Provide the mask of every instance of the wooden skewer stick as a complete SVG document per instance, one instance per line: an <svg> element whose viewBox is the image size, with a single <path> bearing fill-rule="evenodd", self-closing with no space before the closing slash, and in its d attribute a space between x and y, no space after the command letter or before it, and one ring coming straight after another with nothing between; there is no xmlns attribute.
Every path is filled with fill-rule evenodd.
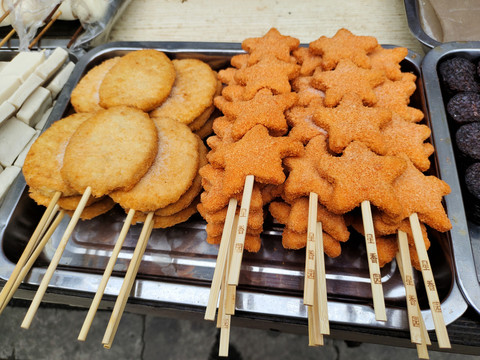
<svg viewBox="0 0 480 360"><path fill-rule="evenodd" d="M49 216L45 224L45 225L39 235L38 240L37 238L37 243L35 247L35 249L40 240L41 239L42 239L44 235L50 227L52 223L53 220L57 214L59 212L60 208L58 204L56 204L53 210Z"/></svg>
<svg viewBox="0 0 480 360"><path fill-rule="evenodd" d="M62 13L61 11L58 11L51 19L47 24L33 40L30 44L29 43L28 49L31 49L40 39L53 24L58 18Z"/></svg>
<svg viewBox="0 0 480 360"><path fill-rule="evenodd" d="M424 282L429 304L433 319L439 347L442 348L451 348L450 342L443 316L441 305L436 288L435 282L430 263L424 241L417 213L413 213L409 218L416 249L420 263L422 275Z"/></svg>
<svg viewBox="0 0 480 360"><path fill-rule="evenodd" d="M241 265L243 254L244 245L247 228L250 204L254 182L254 175L248 175L245 180L245 181L238 223L233 251L231 266L228 278L228 284L238 286Z"/></svg>
<svg viewBox="0 0 480 360"><path fill-rule="evenodd" d="M225 272L229 243L233 227L233 226L237 204L237 200L232 197L229 202L222 235L218 253L210 291L204 319L213 321L215 319L215 315L222 278ZM225 293L225 288L221 291Z"/></svg>
<svg viewBox="0 0 480 360"><path fill-rule="evenodd" d="M10 38L15 34L16 30L14 29L12 29L0 42L0 48L6 43L7 43Z"/></svg>
<svg viewBox="0 0 480 360"><path fill-rule="evenodd" d="M43 230L44 229L51 214L54 210L61 195L61 192L56 192L50 201L35 230L28 242L24 251L23 252L7 282L2 290L0 294L0 306L3 306L4 302L12 288L18 276L34 249Z"/></svg>
<svg viewBox="0 0 480 360"><path fill-rule="evenodd" d="M320 333L324 335L329 335L330 333L328 313L327 293L326 278L325 263L324 259L323 236L322 222L317 222L316 237L315 245L316 259L316 283L317 289L316 293L318 296L319 313L320 327Z"/></svg>
<svg viewBox="0 0 480 360"><path fill-rule="evenodd" d="M232 316L235 314L236 300L236 285L228 285L228 275L230 271L233 253L234 244L236 235L235 232L231 232L229 241L227 259L225 271L226 275L225 279L224 292L225 297L224 299L225 303L223 309L224 313ZM239 216L235 214L233 225L233 229L236 229L238 225Z"/></svg>
<svg viewBox="0 0 480 360"><path fill-rule="evenodd" d="M7 10L0 18L0 23L10 14L10 10Z"/></svg>
<svg viewBox="0 0 480 360"><path fill-rule="evenodd" d="M32 267L37 259L43 251L43 249L62 220L65 214L65 210L60 210L60 211L54 221L51 225L48 230L44 235L29 258L26 264L22 269L13 286L9 293L7 298L4 303L0 309L0 314L2 313L18 288Z"/></svg>
<svg viewBox="0 0 480 360"><path fill-rule="evenodd" d="M91 194L91 187L87 187L63 235L51 261L36 293L33 300L21 325L21 328L28 329L30 326L46 291L49 283L59 262L71 235L76 225Z"/></svg>
<svg viewBox="0 0 480 360"><path fill-rule="evenodd" d="M421 314L419 314L417 304L418 306L418 300L413 279L413 274L409 252L407 234L399 229L398 234L398 239L399 251L396 256L397 258L397 263L401 271L406 294L407 308L411 341L416 344L421 344L422 342L420 319Z"/></svg>
<svg viewBox="0 0 480 360"><path fill-rule="evenodd" d="M151 233L154 225L153 218L154 212L149 212L145 221L135 249L118 296L102 342L105 348L110 349L116 333L124 310L129 296L134 283L135 279L137 273Z"/></svg>
<svg viewBox="0 0 480 360"><path fill-rule="evenodd" d="M305 305L313 306L314 302L315 281L315 250L316 228L317 218L318 196L316 193L311 192L309 196L309 209L308 216L307 235L304 282L304 296L303 301Z"/></svg>
<svg viewBox="0 0 480 360"><path fill-rule="evenodd" d="M131 225L132 220L136 210L130 209L126 218L123 226L115 245L103 275L97 291L88 312L78 337L78 340L85 341L90 328L103 296L110 277L112 273L119 254Z"/></svg>
<svg viewBox="0 0 480 360"><path fill-rule="evenodd" d="M381 279L380 267L379 267L377 250L370 202L368 200L361 202L361 207L367 254L370 276L372 292L373 303L375 314L376 321L387 321L383 290Z"/></svg>
<svg viewBox="0 0 480 360"><path fill-rule="evenodd" d="M416 307L416 311L419 316L420 328L421 342L420 344L416 344L417 352L419 359L429 359L427 345L431 345L430 339L424 323L424 321L417 300ZM404 271L405 267L400 255L400 252L397 252L396 258L400 273L404 284L406 283L405 278L405 273ZM415 295L416 297L416 290ZM408 298L407 301L408 303ZM408 312L408 307L407 310Z"/></svg>
<svg viewBox="0 0 480 360"><path fill-rule="evenodd" d="M220 329L219 356L228 357L229 341L230 336L231 320L232 314L227 307L232 306L229 302L232 296L229 292L233 289L233 298L235 298L235 287L231 285L228 285L228 281L227 277L229 272L232 254L233 244L235 240L235 235L232 231L228 243L228 249L226 265L225 266L224 277L222 285L222 291L221 302L219 307L219 311L217 325ZM236 228L238 221L238 216L235 215L233 224L233 228ZM233 303L233 311L234 313L235 303Z"/></svg>

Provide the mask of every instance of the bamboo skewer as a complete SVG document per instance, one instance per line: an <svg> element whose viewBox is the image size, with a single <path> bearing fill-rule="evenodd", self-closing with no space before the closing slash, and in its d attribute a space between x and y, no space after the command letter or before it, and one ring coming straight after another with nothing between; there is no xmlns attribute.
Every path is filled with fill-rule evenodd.
<svg viewBox="0 0 480 360"><path fill-rule="evenodd" d="M137 273L151 233L153 228L153 217L154 213L150 212L147 216L140 235L131 260L129 265L119 294L115 303L115 305L105 333L102 342L105 348L110 349L116 333L124 310L129 296L134 283L135 279Z"/></svg>
<svg viewBox="0 0 480 360"><path fill-rule="evenodd" d="M373 223L370 202L368 200L361 202L361 207L367 254L371 283L373 304L375 313L375 317L377 321L385 321L387 320L381 276L379 264Z"/></svg>
<svg viewBox="0 0 480 360"><path fill-rule="evenodd" d="M37 259L43 251L43 249L62 220L65 214L65 210L60 210L56 218L42 238L29 258L27 262L21 271L16 279L14 284L0 310L0 314L2 313L18 288L30 270Z"/></svg>
<svg viewBox="0 0 480 360"><path fill-rule="evenodd" d="M38 35L34 38L30 44L29 43L28 49L31 49L40 39L53 24L63 12L59 11L48 21L47 25L45 25Z"/></svg>
<svg viewBox="0 0 480 360"><path fill-rule="evenodd" d="M237 200L232 198L229 202L221 240L218 253L208 301L204 319L213 321L215 318L215 313L222 280L226 270L226 265L229 245L232 229L237 227L233 226L237 204ZM225 293L225 286L222 292Z"/></svg>
<svg viewBox="0 0 480 360"><path fill-rule="evenodd" d="M418 299L413 281L413 274L409 252L407 235L405 232L398 230L398 239L399 251L397 254L397 262L402 273L403 273L402 278L404 283L406 295L408 316L411 341L416 344L421 344L422 340L420 322L420 314L417 307L418 303Z"/></svg>
<svg viewBox="0 0 480 360"><path fill-rule="evenodd" d="M24 266L28 260L34 249L38 241L39 237L46 225L49 218L51 214L54 210L59 198L60 198L61 194L60 192L56 192L53 196L50 202L40 220L31 237L28 242L26 247L16 265L13 271L5 285L0 294L0 305L2 307L18 276Z"/></svg>
<svg viewBox="0 0 480 360"><path fill-rule="evenodd" d="M243 193L238 224L235 234L236 234L231 265L228 278L228 284L238 286L241 263L243 255L244 245L250 205L254 181L254 176L249 174L246 178Z"/></svg>
<svg viewBox="0 0 480 360"><path fill-rule="evenodd" d="M6 43L7 43L10 38L15 34L16 30L14 29L12 29L0 42L0 48Z"/></svg>
<svg viewBox="0 0 480 360"><path fill-rule="evenodd" d="M0 18L0 23L3 22L4 19L9 15L11 11L9 10L5 11L4 13Z"/></svg>
<svg viewBox="0 0 480 360"><path fill-rule="evenodd" d="M85 341L90 328L103 296L110 277L112 273L119 254L131 225L132 220L136 210L130 209L126 218L111 255L94 298L88 312L78 337L78 340Z"/></svg>
<svg viewBox="0 0 480 360"><path fill-rule="evenodd" d="M28 329L30 326L46 291L49 283L64 251L70 237L91 194L91 188L87 187L65 231L43 278L25 317L21 325L22 328Z"/></svg>
<svg viewBox="0 0 480 360"><path fill-rule="evenodd" d="M315 245L316 235L317 213L318 195L312 192L309 196L309 206L306 251L305 267L304 286L304 297L303 301L305 305L312 306L314 305L315 277L316 273L315 268Z"/></svg>
<svg viewBox="0 0 480 360"><path fill-rule="evenodd" d="M437 337L438 344L440 348L451 348L451 346L448 334L442 313L441 304L438 295L434 278L425 245L419 222L418 215L415 213L410 215L409 219L411 224L412 232L418 256L420 262L422 275L424 282L430 308L435 326L435 330Z"/></svg>
<svg viewBox="0 0 480 360"><path fill-rule="evenodd" d="M316 259L315 263L316 269L316 284L317 288L316 293L318 297L319 314L320 328L320 333L324 335L329 335L330 333L328 313L327 291L326 282L326 277L324 256L323 239L323 231L321 222L317 222L316 237L315 245Z"/></svg>

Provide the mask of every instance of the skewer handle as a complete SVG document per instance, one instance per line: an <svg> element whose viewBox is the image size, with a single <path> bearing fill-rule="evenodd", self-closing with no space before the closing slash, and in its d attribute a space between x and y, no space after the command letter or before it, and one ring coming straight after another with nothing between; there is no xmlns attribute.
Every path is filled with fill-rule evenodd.
<svg viewBox="0 0 480 360"><path fill-rule="evenodd" d="M0 294L0 305L2 307L8 295L15 283L18 276L34 249L41 234L46 226L51 214L54 210L61 195L61 192L56 192L50 201L50 202L28 242L26 247L23 252L14 269L8 280L2 290Z"/></svg>
<svg viewBox="0 0 480 360"><path fill-rule="evenodd" d="M329 335L330 333L328 313L327 290L326 281L326 276L324 256L323 239L323 231L321 222L317 222L316 237L315 245L316 257L316 282L318 301L319 314L320 328L320 333L324 335Z"/></svg>
<svg viewBox="0 0 480 360"><path fill-rule="evenodd" d="M239 217L238 225L235 232L236 236L233 251L231 266L228 278L228 284L238 286L241 264L243 255L244 245L247 228L250 204L254 182L254 175L247 175L245 181Z"/></svg>
<svg viewBox="0 0 480 360"><path fill-rule="evenodd" d="M225 314L231 315L235 315L236 299L236 285L228 285L228 279L229 278L225 277L224 290L225 296L224 300L225 302L223 310ZM227 258L225 270L227 277L230 271L232 258L233 254L233 250L235 239L235 233L232 232L229 241ZM233 226L234 230L237 227L239 218L238 215L235 215Z"/></svg>
<svg viewBox="0 0 480 360"><path fill-rule="evenodd" d="M230 199L225 220L223 231L214 272L205 315L204 319L213 321L215 318L215 314L222 278L226 270L227 257L230 239L231 237L237 204L237 200L233 198ZM224 292L225 288L222 291Z"/></svg>
<svg viewBox="0 0 480 360"><path fill-rule="evenodd" d="M316 229L317 219L318 195L313 192L309 194L309 208L308 217L307 236L305 265L304 286L304 297L303 301L305 305L313 306L314 302L314 296L316 276L315 265L316 264L315 259L316 256L315 251Z"/></svg>
<svg viewBox="0 0 480 360"><path fill-rule="evenodd" d="M117 299L102 342L105 348L110 349L116 333L131 290L133 286L135 279L137 273L151 233L153 228L153 217L154 213L150 212L147 216L134 252Z"/></svg>
<svg viewBox="0 0 480 360"><path fill-rule="evenodd" d="M451 348L451 346L441 307L441 303L439 299L433 274L425 245L418 217L419 216L415 213L410 215L409 219L416 248L421 267L421 270L430 307L435 327L435 330L437 337L438 344L440 348Z"/></svg>
<svg viewBox="0 0 480 360"><path fill-rule="evenodd" d="M91 188L87 187L63 235L51 261L43 278L31 304L23 321L21 327L25 329L29 328L39 306L47 289L49 283L56 269L67 244L70 237L76 225L91 194Z"/></svg>
<svg viewBox="0 0 480 360"><path fill-rule="evenodd" d="M370 203L369 201L363 201L361 204L362 217L365 236L367 255L371 283L373 303L375 314L376 321L387 321L383 290L381 279L381 274L378 259L377 249Z"/></svg>
<svg viewBox="0 0 480 360"><path fill-rule="evenodd" d="M103 296L119 254L131 225L132 220L136 210L130 209L126 218L123 226L115 245L105 270L99 286L88 312L78 337L78 340L85 341L90 328Z"/></svg>

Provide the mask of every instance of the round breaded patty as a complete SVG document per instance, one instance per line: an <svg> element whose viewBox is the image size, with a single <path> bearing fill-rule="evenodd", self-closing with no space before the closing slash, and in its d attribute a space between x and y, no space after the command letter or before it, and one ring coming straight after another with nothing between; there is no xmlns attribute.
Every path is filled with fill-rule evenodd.
<svg viewBox="0 0 480 360"><path fill-rule="evenodd" d="M82 113L78 113L67 117L54 123L43 133L39 137L31 147L26 157L23 168L23 172L26 182L30 187L36 189L41 195L51 198L58 190L64 197L80 194L64 182L60 172L63 162L64 152L68 142L73 134L81 124L92 116L92 114Z"/></svg>
<svg viewBox="0 0 480 360"><path fill-rule="evenodd" d="M154 223L153 228L167 228L186 221L194 214L197 212L196 207L198 203L198 197L195 201L186 208L174 214L167 216L160 216L154 215L153 219ZM132 224L139 222L144 222L146 218L147 214L141 213L136 212L132 220Z"/></svg>
<svg viewBox="0 0 480 360"><path fill-rule="evenodd" d="M82 197L83 196L76 195L65 197L61 196L57 203L59 207L65 210L75 210L77 207ZM46 207L49 205L51 198L43 195L37 190L33 188L29 188L29 196L38 204ZM87 207L104 198L97 198L90 196L86 204Z"/></svg>
<svg viewBox="0 0 480 360"><path fill-rule="evenodd" d="M115 205L114 201L108 197L103 197L100 201L96 202L91 205L84 208L81 215L80 214L80 219L85 220L89 220L94 218L107 212L112 209ZM74 210L66 210L66 214L73 217Z"/></svg>
<svg viewBox="0 0 480 360"><path fill-rule="evenodd" d="M154 162L149 170L141 180L130 191L115 191L110 194L114 201L126 209L133 209L144 212L154 211L177 201L189 188L198 171L199 156L198 149L198 137L192 133L187 126L171 119L166 118L160 120L155 118L155 123L157 127L159 140L158 145L158 152Z"/></svg>
<svg viewBox="0 0 480 360"><path fill-rule="evenodd" d="M72 136L66 148L61 174L66 183L80 193L83 193L89 185L92 190L92 195L98 197L105 195L116 189L131 189L147 171L155 158L158 147L158 140L157 131L154 123L147 114L137 109L125 106L119 106L104 110L100 110L82 124Z"/></svg>
<svg viewBox="0 0 480 360"><path fill-rule="evenodd" d="M196 198L200 192L202 188L201 181L202 179L197 170L197 174L188 190L175 202L163 208L161 208L155 211L155 216L168 216L176 213L188 207L192 202ZM197 138L198 143L199 155L199 163L198 168L202 167L208 163L206 156L208 150L201 139Z"/></svg>
<svg viewBox="0 0 480 360"><path fill-rule="evenodd" d="M82 77L71 93L71 103L76 112L95 112L103 108L99 105L99 92L100 86L106 74L120 59L120 57L115 57L105 61L88 71L86 75Z"/></svg>
<svg viewBox="0 0 480 360"><path fill-rule="evenodd" d="M175 82L170 95L160 107L151 112L151 116L155 118L171 118L187 125L191 123L213 104L213 98L217 88L217 80L216 73L211 69L209 65L199 60L193 59L183 59L181 60L173 60L176 73Z"/></svg>
<svg viewBox="0 0 480 360"><path fill-rule="evenodd" d="M99 92L100 102L100 106L107 108L120 105L128 105L146 111L151 111L163 103L170 93L175 79L175 69L170 59L163 53L156 50L137 50L129 53L121 58L108 72L105 76L100 86Z"/></svg>

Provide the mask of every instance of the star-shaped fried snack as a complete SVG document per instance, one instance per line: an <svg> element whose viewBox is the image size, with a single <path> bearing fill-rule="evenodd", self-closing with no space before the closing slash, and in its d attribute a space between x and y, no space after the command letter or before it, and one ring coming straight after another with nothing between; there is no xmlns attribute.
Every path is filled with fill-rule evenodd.
<svg viewBox="0 0 480 360"><path fill-rule="evenodd" d="M297 60L298 63L301 64L300 75L303 76L309 76L313 74L316 68L321 67L323 62L321 56L315 55L309 48L301 47L293 51L293 55Z"/></svg>
<svg viewBox="0 0 480 360"><path fill-rule="evenodd" d="M264 59L253 65L245 68L239 69L235 75L235 80L240 84L245 86L244 100L248 100L254 97L257 92L263 88L268 88L275 94L280 94L287 93L291 91L290 81L297 77L301 66L293 63L288 63L278 60L269 58L271 59Z"/></svg>
<svg viewBox="0 0 480 360"><path fill-rule="evenodd" d="M225 171L222 169L215 168L208 164L199 169L199 173L202 177L202 185L205 191L201 195L201 202L203 205L206 212L216 212L228 205L230 198L235 197L239 203L241 202L242 196L242 191L234 195L230 195L224 190L225 176ZM263 206L263 202L261 192L258 184L254 184L251 200L251 209L258 209Z"/></svg>
<svg viewBox="0 0 480 360"><path fill-rule="evenodd" d="M251 55L248 60L248 65L252 65L263 59L272 57L285 62L291 62L291 52L296 49L297 49L300 43L299 40L290 36L284 36L275 28L271 28L263 37L257 38L251 38L247 39L242 42L242 48Z"/></svg>
<svg viewBox="0 0 480 360"><path fill-rule="evenodd" d="M282 244L284 248L289 249L300 249L305 247L307 242L307 232L299 234L288 229L284 229L282 236ZM328 234L323 231L323 243L324 253L328 256L332 258L338 257L341 253L341 247L340 243Z"/></svg>
<svg viewBox="0 0 480 360"><path fill-rule="evenodd" d="M297 105L302 106L308 106L313 102L323 106L323 101L325 96L324 92L315 88L311 84L312 76L300 76L292 81L292 88L298 95L298 101Z"/></svg>
<svg viewBox="0 0 480 360"><path fill-rule="evenodd" d="M366 200L392 216L396 216L402 213L402 206L394 191L393 182L405 171L406 163L403 158L391 156L381 156L374 153L364 144L358 141L353 141L344 151L342 156L338 157L323 155L317 159L317 168L321 175L329 179L333 186L333 192L330 200L321 202L331 211L338 214L342 214L352 210Z"/></svg>
<svg viewBox="0 0 480 360"><path fill-rule="evenodd" d="M226 194L231 195L241 192L247 175L254 175L256 182L267 184L280 184L284 182L285 178L282 165L282 159L289 156L297 156L303 153L303 145L299 142L286 137L273 137L269 135L267 128L261 125L256 125L244 135L242 139L237 142L231 144L227 144L217 147L214 156L209 157L209 162L222 166L225 170L223 189Z"/></svg>
<svg viewBox="0 0 480 360"><path fill-rule="evenodd" d="M409 73L402 73L401 79L397 81L386 80L385 82L378 86L373 90L377 98L377 102L374 107L381 107L390 109L391 111L400 115L405 120L411 122L418 122L422 120L424 116L422 111L408 106L410 102L410 98L416 90L416 75Z"/></svg>
<svg viewBox="0 0 480 360"><path fill-rule="evenodd" d="M252 100L230 102L222 97L217 97L214 102L217 107L229 118L233 119L232 136L235 141L241 138L253 127L258 124L265 126L273 136L282 136L288 131L288 127L285 117L284 112L295 104L298 98L297 94L292 92L278 95L273 95L269 89L260 89Z"/></svg>
<svg viewBox="0 0 480 360"><path fill-rule="evenodd" d="M369 55L371 62L372 68L375 69L384 70L386 75L388 79L393 80L399 80L402 78L402 74L401 70L400 63L408 54L408 49L402 47L398 47L390 49L385 49L381 46L377 46Z"/></svg>
<svg viewBox="0 0 480 360"><path fill-rule="evenodd" d="M231 65L238 69L243 68L248 66L249 62L250 55L248 54L240 54L233 56L230 61Z"/></svg>
<svg viewBox="0 0 480 360"><path fill-rule="evenodd" d="M325 106L331 107L336 106L345 94L350 93L354 93L358 94L366 105L373 106L377 101L377 97L372 89L384 82L385 78L383 71L371 69L364 69L357 66L350 60L346 59L340 61L334 71L322 71L316 70L313 76L312 85L316 88L325 92L325 98L324 102Z"/></svg>
<svg viewBox="0 0 480 360"><path fill-rule="evenodd" d="M243 100L244 98L245 87L237 83L235 79L235 75L238 69L230 68L223 69L218 72L218 78L222 83L227 85L222 90L222 94L227 100L232 101Z"/></svg>
<svg viewBox="0 0 480 360"><path fill-rule="evenodd" d="M367 107L363 105L360 97L354 93L350 93L345 95L338 106L334 108L320 107L315 111L313 118L314 122L319 126L327 130L328 136L329 148L336 153L341 153L346 146L356 140L361 141L369 147L372 151L382 155L386 153L386 145L381 130L391 119L391 111L383 108L379 108Z"/></svg>
<svg viewBox="0 0 480 360"><path fill-rule="evenodd" d="M346 29L342 28L331 38L323 36L316 40L310 43L310 48L314 54L322 55L323 61L323 66L325 70L334 69L341 59L349 59L358 66L367 69L371 67L371 61L367 55L371 52L378 46L378 42L374 37L368 36L356 36Z"/></svg>
<svg viewBox="0 0 480 360"><path fill-rule="evenodd" d="M228 142L233 142L233 139L231 135L232 123L232 119L230 119L225 116L220 116L214 120L212 127L216 135L216 136L220 138L220 140ZM208 144L211 138L216 137L214 136L211 137L207 139L207 144Z"/></svg>
<svg viewBox="0 0 480 360"><path fill-rule="evenodd" d="M408 158L404 154L404 158L407 164L407 168L403 174L394 181L394 190L403 208L401 215L401 219L409 217L412 213L417 213L420 220L429 226L441 232L449 231L452 226L443 206L442 202L443 196L448 195L451 191L449 185L435 176L428 176L419 171Z"/></svg>
<svg viewBox="0 0 480 360"><path fill-rule="evenodd" d="M313 115L317 108L318 107L312 106L305 107L299 106L295 106L286 112L287 122L291 129L288 135L291 138L300 141L304 144L308 144L311 139L319 135L327 135L327 131L323 128L315 124L313 120Z"/></svg>
<svg viewBox="0 0 480 360"><path fill-rule="evenodd" d="M416 167L423 172L430 168L429 156L434 152L434 148L431 143L425 142L431 135L431 129L427 126L409 122L402 119L398 114L393 114L392 121L385 126L382 131L384 139L388 145L386 155L395 155L406 154Z"/></svg>
<svg viewBox="0 0 480 360"><path fill-rule="evenodd" d="M333 189L331 184L317 172L315 165L315 159L320 156L328 153L325 135L319 135L310 140L303 155L296 157L288 158L284 160L285 165L289 171L289 175L284 185L284 197L288 202L292 202L296 199L303 196L309 196L310 192L318 193L320 203L326 201L330 198Z"/></svg>
<svg viewBox="0 0 480 360"><path fill-rule="evenodd" d="M197 204L197 208L200 214L208 223L215 224L219 224L223 225L227 214L228 207L225 207L219 211L211 212L206 211L202 203ZM264 222L263 208L256 209L250 208L248 220L248 226L254 229L258 229L262 227ZM236 213L239 214L240 207L237 207Z"/></svg>

